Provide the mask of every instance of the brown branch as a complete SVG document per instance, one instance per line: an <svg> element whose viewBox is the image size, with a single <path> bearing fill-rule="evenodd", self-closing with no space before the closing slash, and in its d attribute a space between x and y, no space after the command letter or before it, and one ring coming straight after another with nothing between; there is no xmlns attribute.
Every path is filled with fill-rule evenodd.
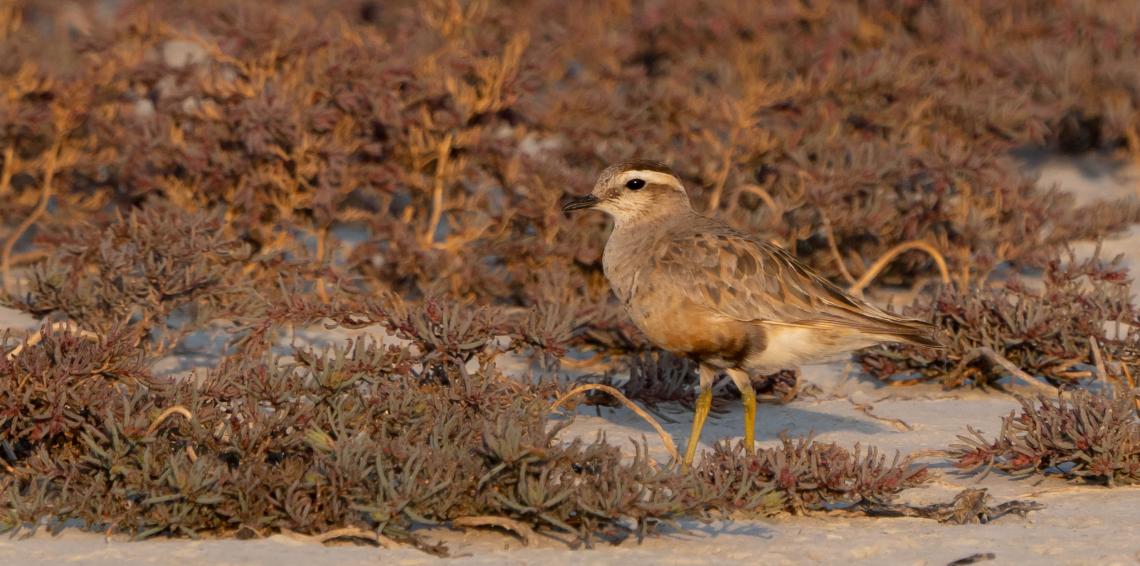
<svg viewBox="0 0 1140 566"><path fill-rule="evenodd" d="M1135 381L1129 368L1127 362L1121 361L1120 363L1124 378L1129 388L1129 390L1135 392L1136 386ZM1137 410L1140 411L1140 396L1136 396L1132 399Z"/></svg>
<svg viewBox="0 0 1140 566"><path fill-rule="evenodd" d="M14 171L15 151L15 144L6 147L4 154L4 165L2 170L0 170L0 197L5 196L10 187L10 182Z"/></svg>
<svg viewBox="0 0 1140 566"><path fill-rule="evenodd" d="M52 194L52 186L62 145L63 136L61 134L55 145L48 153L44 167L44 179L41 191L40 199L35 208L24 220L9 237L0 253L0 289L9 290L11 258L12 252L17 241L30 227L36 223L46 210Z"/></svg>
<svg viewBox="0 0 1140 566"><path fill-rule="evenodd" d="M11 260L12 265L17 267L34 263L44 260L50 255L48 251L43 249L36 249L25 252L14 254Z"/></svg>
<svg viewBox="0 0 1140 566"><path fill-rule="evenodd" d="M471 517L461 517L451 521L454 526L469 528L486 527L496 527L510 531L516 534L522 541L525 546L537 545L540 541L536 533L530 526L506 517L486 516L473 516Z"/></svg>
<svg viewBox="0 0 1140 566"><path fill-rule="evenodd" d="M872 282L875 277L896 257L907 250L918 249L924 251L932 257L939 269L943 283L949 285L951 281L946 262L941 253L932 245L918 239L898 244L879 257L862 276L849 287L848 292L857 296L862 296L863 289Z"/></svg>
<svg viewBox="0 0 1140 566"><path fill-rule="evenodd" d="M747 184L738 188L735 193L732 208L734 210L739 207L740 197L744 194L751 194L761 199L775 218L781 219L783 214L783 209L765 189L755 184Z"/></svg>
<svg viewBox="0 0 1140 566"><path fill-rule="evenodd" d="M82 338L92 341L98 341L101 337L93 332L79 329L77 325L71 321L55 322L42 328L29 336L20 344L6 354L6 360L12 360L17 356L25 349L35 345L42 341L45 332L48 328L53 332L64 330L77 334Z"/></svg>
<svg viewBox="0 0 1140 566"><path fill-rule="evenodd" d="M369 531L356 527L345 527L314 535L307 535L283 528L279 530L281 534L291 539L306 542L322 544L326 542L340 538L357 538L371 541L387 549L396 549L404 546L397 542L377 532Z"/></svg>
<svg viewBox="0 0 1140 566"><path fill-rule="evenodd" d="M578 360L571 358L561 358L560 363L563 368L573 369L577 369L601 367L608 367L612 365L603 361L609 356L606 352L596 352L589 358Z"/></svg>
<svg viewBox="0 0 1140 566"><path fill-rule="evenodd" d="M1002 367L1013 376L1023 381L1028 385L1034 388L1051 395L1062 391L1048 383L1043 383L1029 374L1019 368L1012 362L989 347L978 347L960 361L958 366L961 367L980 357L984 357L997 364Z"/></svg>
<svg viewBox="0 0 1140 566"><path fill-rule="evenodd" d="M189 421L193 421L193 414L187 409L179 404L168 408L161 412L152 422L148 427L145 434L148 436L154 433L157 429L166 419L175 414L181 415L182 416Z"/></svg>
<svg viewBox="0 0 1140 566"><path fill-rule="evenodd" d="M428 246L433 242L442 215L443 203L444 182L454 136L449 132L439 145L437 157L433 188L432 203L428 225L426 230L422 237L423 245Z"/></svg>
<svg viewBox="0 0 1140 566"><path fill-rule="evenodd" d="M1098 378L1103 382L1107 384L1108 376L1100 348L1098 342L1095 337L1089 335L1089 341L1095 368Z"/></svg>
<svg viewBox="0 0 1140 566"><path fill-rule="evenodd" d="M873 419L891 424L895 428L901 432L914 431L913 427L901 419L897 418L884 417L874 414L874 407L870 404L857 403L849 398L848 402L857 410L863 413L867 416Z"/></svg>
<svg viewBox="0 0 1140 566"><path fill-rule="evenodd" d="M556 410L569 399L582 393L593 390L601 390L613 396L652 426L661 438L666 449L670 454L674 461L680 461L679 453L671 436L651 415L639 407L618 390L610 386L602 384L583 384L574 388L555 401L551 407L552 412Z"/></svg>
<svg viewBox="0 0 1140 566"><path fill-rule="evenodd" d="M838 249L831 224L826 214L825 214L821 208L819 212L830 251L837 266L845 280L850 284L854 284L855 280L847 268Z"/></svg>
<svg viewBox="0 0 1140 566"><path fill-rule="evenodd" d="M316 237L316 257L317 263L320 267L316 281L316 291L319 299L323 302L328 302L328 294L326 288L326 282L323 274L325 265L325 256L327 252L327 242L329 235L329 226L325 226L317 230Z"/></svg>
<svg viewBox="0 0 1140 566"><path fill-rule="evenodd" d="M904 466L912 463L917 460L927 458L947 458L951 455L947 450L927 449L925 450L920 450L909 454L903 458L902 463Z"/></svg>
<svg viewBox="0 0 1140 566"><path fill-rule="evenodd" d="M708 209L710 213L716 212L719 208L721 197L729 175L732 164L732 159L735 152L736 142L739 130L738 128L733 128L728 145L723 155L721 172L719 176L710 198Z"/></svg>
<svg viewBox="0 0 1140 566"><path fill-rule="evenodd" d="M973 196L973 191L972 184L965 181L960 181L962 195L960 200L961 204L960 209L962 226L968 226L971 201ZM962 267L959 284L963 292L969 288L971 259L970 258L970 246L964 245L959 247L960 262Z"/></svg>

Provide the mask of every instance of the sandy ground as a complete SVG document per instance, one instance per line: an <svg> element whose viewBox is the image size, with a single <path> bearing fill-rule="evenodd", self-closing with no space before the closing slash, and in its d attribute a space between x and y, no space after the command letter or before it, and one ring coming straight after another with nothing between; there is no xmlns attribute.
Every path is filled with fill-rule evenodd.
<svg viewBox="0 0 1140 566"><path fill-rule="evenodd" d="M981 481L957 474L940 460L929 460L937 478L928 486L903 493L902 501L922 504L945 501L965 487L986 487L998 502L1028 497L1047 506L1024 517L1008 516L986 525L948 526L924 519L835 516L781 517L759 521L685 522L683 532L670 531L643 541L576 551L551 538L536 548L525 548L512 537L495 532L425 531L426 536L448 542L453 561L476 564L523 564L572 561L585 564L647 563L680 564L750 560L767 564L830 563L945 564L974 555L992 553L994 564L1140 564L1140 488L1106 488L1069 485L1057 479L1014 479L994 474ZM844 364L804 367L803 377L821 390L785 406L761 406L759 441L774 445L781 431L797 436L814 431L819 439L849 445L859 443L905 454L948 447L969 423L990 435L1000 427L1000 418L1018 406L1011 396L970 391L943 392L934 387L884 388L859 376ZM382 561L413 565L439 560L414 549L383 549L359 546L322 546L279 536L253 541L221 540L156 540L133 542L70 529L54 537L43 530L33 537L0 538L0 564L109 564L134 563L310 565L319 563L370 564ZM1140 195L1140 168L1115 169L1106 160L1072 160L1026 156L1027 167L1040 173L1042 184L1056 184L1077 194L1082 202L1103 196ZM592 437L602 430L612 442L631 446L627 439L647 437L653 455L665 461L665 450L650 428L629 411L583 407L563 435ZM742 435L742 411L734 405L728 413L711 418L704 432L704 442ZM1133 269L1140 267L1140 226L1103 245L1108 257L1122 252ZM690 416L685 411L665 411L676 422L663 424L681 446L687 440ZM0 328L33 329L37 321L14 311L0 311ZM860 412L854 404L871 404L876 416L904 421L910 430ZM168 360L166 370L181 371L196 365L192 359ZM1092 243L1075 247L1080 256L1092 253ZM336 333L309 339L336 339Z"/></svg>

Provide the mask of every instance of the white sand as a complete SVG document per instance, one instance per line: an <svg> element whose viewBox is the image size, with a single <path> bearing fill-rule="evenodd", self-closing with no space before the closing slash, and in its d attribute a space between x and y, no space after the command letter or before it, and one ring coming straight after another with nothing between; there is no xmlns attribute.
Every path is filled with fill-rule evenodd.
<svg viewBox="0 0 1140 566"><path fill-rule="evenodd" d="M783 517L759 521L685 522L686 532L669 532L646 540L574 552L553 538L543 542L539 548L523 548L514 538L497 532L425 531L427 537L448 542L453 561L482 564L575 562L588 564L643 563L681 564L734 561L770 564L831 563L943 564L978 553L994 553L996 564L1135 564L1140 562L1140 488L1075 487L1057 479L1016 480L993 473L983 481L957 475L941 460L930 460L937 477L929 486L904 492L903 501L923 504L948 500L965 487L986 487L998 503L1014 498L1030 498L1047 506L1025 517L1008 516L986 525L951 526L924 519L833 516ZM761 406L759 440L770 446L781 430L797 436L815 430L819 439L849 445L858 442L907 453L948 447L969 423L992 435L1000 425L1000 418L1018 406L1010 396L972 391L943 392L934 387L886 388L845 372L843 364L804 368L804 378L822 388L822 395L801 398L786 406ZM43 532L27 539L0 539L0 564L112 564L133 563L310 565L315 563L374 564L379 561L413 564L438 560L417 550L348 546L322 546L275 536L265 540L157 540L129 542L70 529L55 537ZM1057 183L1088 201L1093 196L1140 195L1140 170L1134 168L1109 175L1103 160L1028 160L1042 175L1043 184ZM627 438L647 438L653 454L663 461L666 455L656 435L630 411L583 407L564 435L590 437L603 430L611 441L628 446ZM735 405L728 414L710 419L703 438L706 446L718 438L741 436L743 414ZM1134 270L1140 263L1140 228L1136 228L1103 246L1109 257L1122 252ZM664 425L680 445L687 440L690 415L681 410L668 413L678 422ZM913 429L905 432L856 410L852 403L873 404L876 416L905 420ZM0 311L0 327L35 328L35 320L11 311ZM171 360L171 370L194 366ZM1091 244L1076 247L1082 256L1091 252Z"/></svg>

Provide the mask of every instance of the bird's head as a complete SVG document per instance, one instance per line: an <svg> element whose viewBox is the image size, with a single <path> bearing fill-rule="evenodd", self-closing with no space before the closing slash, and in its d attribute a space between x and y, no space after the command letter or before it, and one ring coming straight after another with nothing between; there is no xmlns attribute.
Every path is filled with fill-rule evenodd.
<svg viewBox="0 0 1140 566"><path fill-rule="evenodd" d="M597 208L613 216L617 225L626 224L691 210L689 198L679 178L664 164L656 161L634 160L619 162L605 169L600 175L591 193L587 195L573 198L563 205L562 210L567 211L591 208Z"/></svg>

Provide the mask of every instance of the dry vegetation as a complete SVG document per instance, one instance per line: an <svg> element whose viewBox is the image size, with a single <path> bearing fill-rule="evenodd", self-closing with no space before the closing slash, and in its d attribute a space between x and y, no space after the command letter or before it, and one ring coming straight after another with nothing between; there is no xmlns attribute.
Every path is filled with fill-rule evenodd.
<svg viewBox="0 0 1140 566"><path fill-rule="evenodd" d="M1112 262L1102 262L1097 254L1085 261L1049 262L1044 271L1041 285L1032 284L1015 275L998 287L970 288L947 288L936 296L926 296L910 309L913 315L931 319L940 328L947 350L935 353L912 347L877 348L860 356L864 367L873 375L887 380L901 372L918 372L921 376L906 381L938 380L948 389L968 383L979 386L998 386L994 380L1011 372L1000 364L992 352L1025 371L1019 376L1035 383L1037 378L1053 386L1087 384L1095 380L1107 380L1126 391L1136 386L1133 376L1140 364L1140 312L1132 300L1131 281L1117 259Z"/></svg>
<svg viewBox="0 0 1140 566"><path fill-rule="evenodd" d="M642 533L656 522L715 513L801 511L827 504L883 500L923 478L923 471L833 446L794 441L752 457L722 445L691 474L656 467L644 454L626 461L610 443L559 443L547 411L561 387L549 379L572 349L634 366L631 396L649 402L688 400L689 366L652 353L610 296L599 265L606 229L601 215L562 216L556 205L565 194L583 192L605 163L634 156L666 159L683 175L698 206L778 242L837 282L863 289L866 279L923 290L940 280L937 262L919 248L904 252L875 274L873 262L901 243L934 248L946 259L950 285L918 296L913 309L933 317L953 341L944 356L881 348L861 358L865 368L886 380L907 371L947 385L994 385L996 355L1055 385L1076 386L1096 378L1129 386L1140 362L1140 317L1126 290L1127 274L1108 263L1059 261L1066 242L1107 235L1140 219L1137 200L1078 207L1064 193L1036 188L1008 155L1026 145L1140 157L1140 8L1133 1L800 2L463 2L279 1L125 2L109 16L102 4L16 1L0 5L0 270L8 304L83 332L58 327L0 362L0 525L16 529L49 516L137 534L328 532L344 526L409 540L417 524L485 524L488 516L589 541ZM405 342L391 347L361 340L324 352L280 345L287 330L314 324L382 328ZM171 379L154 371L155 361L189 347L188 336L228 331L213 367L195 379ZM504 378L493 362L506 351L534 362L534 384ZM988 281L997 268L1046 271L1044 290ZM1106 320L1132 326L1128 333L1107 333Z"/></svg>
<svg viewBox="0 0 1140 566"><path fill-rule="evenodd" d="M1079 390L1073 397L1052 399L1042 396L1035 400L1021 398L1021 413L1003 418L1001 430L996 439L990 441L971 428L966 435L959 436L963 443L954 447L953 455L959 468L969 471L988 471L993 468L1012 474L1054 473L1079 481L1111 485L1140 483L1140 424L1135 409L1136 393L1118 395L1113 399Z"/></svg>
<svg viewBox="0 0 1140 566"><path fill-rule="evenodd" d="M406 318L389 318L397 329L410 320L406 346L384 346L365 338L321 353L298 348L295 361L287 363L272 355L232 357L193 380L168 380L151 375L132 330L121 328L94 339L47 329L40 344L0 362L0 449L5 474L0 479L5 505L0 514L0 530L19 529L49 517L55 525L74 519L94 529L121 530L142 538L160 534L188 536L248 534L261 536L275 532L325 533L348 528L356 537L370 533L433 550L411 531L414 526L505 520L519 532L563 533L582 543L643 535L662 521L729 513L765 514L819 510L826 504L889 500L901 490L924 482L926 470L876 455L805 440L745 457L742 448L719 449L692 473L658 466L638 444L632 461L605 440L563 442L556 438L562 427L549 419L554 384L525 385L491 370L464 371L463 358L487 368L493 355L480 346L493 338L490 327L477 325L453 348L456 327L479 315L459 308L450 322L439 320L440 306L406 307Z"/></svg>

